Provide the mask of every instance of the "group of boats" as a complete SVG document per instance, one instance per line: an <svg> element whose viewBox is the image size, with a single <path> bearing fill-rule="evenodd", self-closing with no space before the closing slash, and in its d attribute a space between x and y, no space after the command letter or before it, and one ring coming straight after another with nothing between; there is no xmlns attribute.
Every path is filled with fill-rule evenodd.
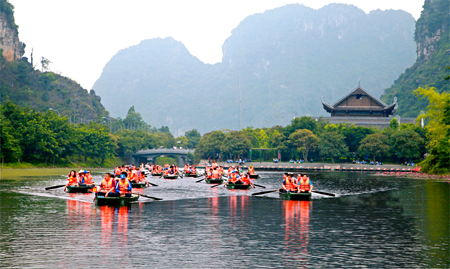
<svg viewBox="0 0 450 269"><path fill-rule="evenodd" d="M134 180L130 182L133 189L145 188L151 185L159 186L155 184L147 182L145 176L149 175L170 180L187 177L194 178L202 178L195 183L198 183L204 180L208 184L215 184L210 188L214 188L222 185L230 190L246 190L257 187L266 188L251 181L260 177L254 170L250 165L246 174L240 168L230 167L226 173L222 167L215 164L206 166L204 171L197 171L197 167L186 165L181 172L176 166L170 165L163 167L157 165L141 167L138 171L139 176L134 179L139 178L141 180ZM98 206L109 205L113 206L128 205L132 202L138 201L140 196L156 200L163 200L160 198L153 197L138 193L132 192L128 195L110 196L97 192L97 188L95 184L82 184L68 185L58 185L45 188L46 190L58 188L64 186L67 193L95 193L95 201ZM303 193L287 192L281 188L276 190L268 191L251 194L256 195L278 191L280 198L287 200L311 200L311 193ZM116 174L123 171L117 170L113 173Z"/></svg>

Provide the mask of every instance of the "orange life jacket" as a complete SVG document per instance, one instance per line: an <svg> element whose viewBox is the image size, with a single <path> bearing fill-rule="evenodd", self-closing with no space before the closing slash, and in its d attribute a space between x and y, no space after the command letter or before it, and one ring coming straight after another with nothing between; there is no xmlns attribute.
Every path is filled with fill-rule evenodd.
<svg viewBox="0 0 450 269"><path fill-rule="evenodd" d="M91 175L87 175L86 177L85 175L85 184L89 185L93 184L92 176Z"/></svg>
<svg viewBox="0 0 450 269"><path fill-rule="evenodd" d="M286 190L291 191L296 190L295 186L293 182L293 179L289 180L289 178L286 178L285 182L285 186Z"/></svg>
<svg viewBox="0 0 450 269"><path fill-rule="evenodd" d="M254 174L254 171L255 173L253 166L251 169L249 166L248 171L250 174Z"/></svg>
<svg viewBox="0 0 450 269"><path fill-rule="evenodd" d="M241 179L245 185L247 185L251 183L250 180L248 176L245 176L241 178Z"/></svg>
<svg viewBox="0 0 450 269"><path fill-rule="evenodd" d="M216 170L214 170L212 174L212 178L215 179L221 178L220 177L219 172Z"/></svg>
<svg viewBox="0 0 450 269"><path fill-rule="evenodd" d="M300 191L303 192L309 191L310 189L310 183L309 179L303 180L302 178L299 183L300 187Z"/></svg>
<svg viewBox="0 0 450 269"><path fill-rule="evenodd" d="M67 180L69 181L69 185L72 185L77 183L78 181L76 176L72 176L73 177L69 177Z"/></svg>
<svg viewBox="0 0 450 269"><path fill-rule="evenodd" d="M113 188L114 181L111 177L109 181L109 182L104 179L102 181L100 185L101 189L100 191L102 192L106 192L110 190L112 188ZM110 192L114 193L115 191L114 189Z"/></svg>
<svg viewBox="0 0 450 269"><path fill-rule="evenodd" d="M122 181L119 181L119 192L122 193L128 193L132 192L128 190L129 184L129 182L127 178L126 180L123 184Z"/></svg>
<svg viewBox="0 0 450 269"><path fill-rule="evenodd" d="M236 182L237 180L237 175L234 173L230 175L230 177L229 181L232 182Z"/></svg>

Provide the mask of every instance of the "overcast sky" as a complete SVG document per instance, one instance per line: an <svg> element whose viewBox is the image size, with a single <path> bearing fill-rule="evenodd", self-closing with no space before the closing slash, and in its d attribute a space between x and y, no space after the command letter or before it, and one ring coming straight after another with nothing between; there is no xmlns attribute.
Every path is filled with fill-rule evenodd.
<svg viewBox="0 0 450 269"><path fill-rule="evenodd" d="M292 3L300 3L316 9L337 1L317 0L290 1L286 0L225 0L221 1L205 0L130 0L126 1L106 0L9 0L15 7L15 18L19 28L19 38L27 45L25 56L28 58L33 47L35 64L42 55L52 61L50 69L75 80L89 91L100 75L105 64L120 50L136 44L145 39L171 36L184 44L191 53L205 63L213 63L220 62L222 57L221 47L226 38L230 36L233 29L247 16ZM425 0L343 0L337 2L352 4L368 13L372 10L400 9L409 12L418 20Z"/></svg>

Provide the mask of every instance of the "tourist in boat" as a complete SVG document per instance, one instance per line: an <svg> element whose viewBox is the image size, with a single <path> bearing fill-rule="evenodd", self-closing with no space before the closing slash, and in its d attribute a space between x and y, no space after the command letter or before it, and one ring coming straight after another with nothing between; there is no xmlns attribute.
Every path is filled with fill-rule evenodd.
<svg viewBox="0 0 450 269"><path fill-rule="evenodd" d="M86 179L85 172L84 170L80 170L78 173L78 182L79 186L86 186Z"/></svg>
<svg viewBox="0 0 450 269"><path fill-rule="evenodd" d="M64 190L65 192L66 190L68 185L69 186L78 186L78 181L77 174L75 170L73 170L69 173L68 178L68 182L65 187Z"/></svg>
<svg viewBox="0 0 450 269"><path fill-rule="evenodd" d="M237 170L233 170L231 174L229 174L229 177L228 182L232 183L233 184L242 184L242 181L240 180L240 176L238 171Z"/></svg>
<svg viewBox="0 0 450 269"><path fill-rule="evenodd" d="M282 189L286 192L297 192L298 186L293 178L294 173L287 173L287 177L283 180L282 185Z"/></svg>
<svg viewBox="0 0 450 269"><path fill-rule="evenodd" d="M221 175L220 177L219 170L216 168L218 167L214 168L213 167L212 176L211 174L212 179L220 179Z"/></svg>
<svg viewBox="0 0 450 269"><path fill-rule="evenodd" d="M108 197L108 196L112 197L116 197L119 196L119 193L116 193L115 189L116 187L116 182L113 178L110 173L106 173L105 176L100 185L100 191L96 194L99 196L103 196Z"/></svg>
<svg viewBox="0 0 450 269"><path fill-rule="evenodd" d="M250 174L248 173L246 174L245 175L241 177L241 179L244 185L249 185L249 184L253 186L251 187L255 187L251 181L250 176Z"/></svg>
<svg viewBox="0 0 450 269"><path fill-rule="evenodd" d="M120 166L116 166L114 173L114 174L119 176L121 172L121 170Z"/></svg>
<svg viewBox="0 0 450 269"><path fill-rule="evenodd" d="M127 173L123 172L120 176L120 180L116 186L115 192L120 194L120 196L131 197L131 193L132 187L127 177Z"/></svg>
<svg viewBox="0 0 450 269"><path fill-rule="evenodd" d="M84 173L85 171L85 183L86 185L90 185L94 184L93 180L92 175L91 175L89 170L85 170Z"/></svg>
<svg viewBox="0 0 450 269"><path fill-rule="evenodd" d="M254 170L253 166L250 165L248 169L248 173L251 175L255 174L255 170Z"/></svg>
<svg viewBox="0 0 450 269"><path fill-rule="evenodd" d="M128 174L129 181L132 183L136 183L139 182L139 179L137 175L136 167L134 165L131 169L131 170Z"/></svg>
<svg viewBox="0 0 450 269"><path fill-rule="evenodd" d="M309 177L305 174L300 179L298 182L298 192L304 193L306 192L311 193L313 189L313 186L310 181Z"/></svg>
<svg viewBox="0 0 450 269"><path fill-rule="evenodd" d="M218 165L216 161L217 160L214 160L212 166L213 170L215 167L216 169Z"/></svg>

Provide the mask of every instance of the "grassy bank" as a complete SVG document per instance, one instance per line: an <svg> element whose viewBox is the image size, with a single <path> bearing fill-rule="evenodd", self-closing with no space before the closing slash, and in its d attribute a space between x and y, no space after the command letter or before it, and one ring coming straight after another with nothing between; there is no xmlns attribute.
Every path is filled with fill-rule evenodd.
<svg viewBox="0 0 450 269"><path fill-rule="evenodd" d="M2 169L0 172L0 179L25 179L29 180L29 177L36 176L36 177L47 176L52 176L67 175L73 168L55 168L51 169L45 168L35 168L31 169L27 168L25 169ZM105 168L93 168L85 167L82 169L89 169L92 173L101 172L105 171Z"/></svg>
<svg viewBox="0 0 450 269"><path fill-rule="evenodd" d="M120 158L112 158L108 159L102 164L99 163L89 158L84 162L83 160L63 161L55 164L51 163L29 163L25 162L3 163L1 167L2 170L13 169L26 169L47 168L84 168L88 167L93 168L111 168L120 165L124 163Z"/></svg>

